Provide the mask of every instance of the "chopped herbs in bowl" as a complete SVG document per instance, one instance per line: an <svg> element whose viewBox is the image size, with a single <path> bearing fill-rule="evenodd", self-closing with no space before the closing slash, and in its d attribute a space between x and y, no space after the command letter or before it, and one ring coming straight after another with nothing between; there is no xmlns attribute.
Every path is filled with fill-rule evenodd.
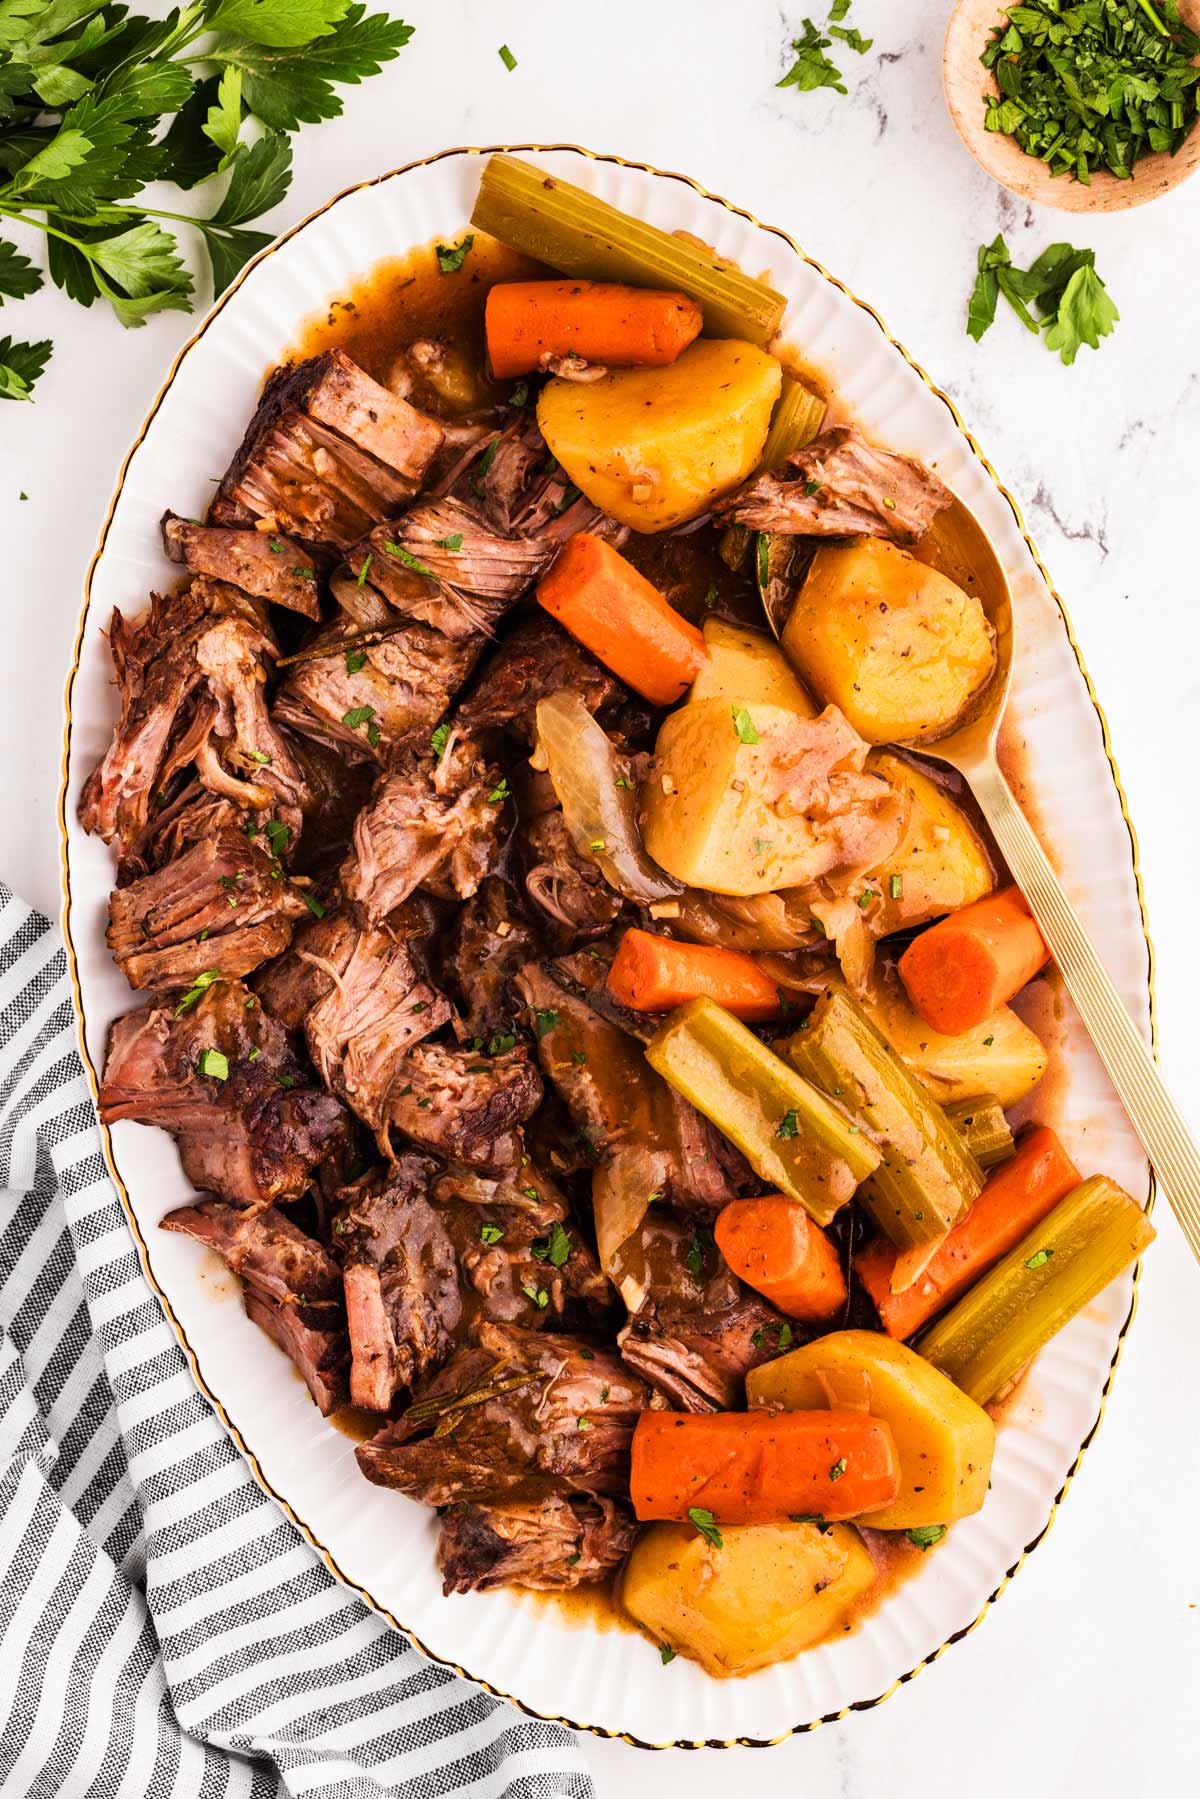
<svg viewBox="0 0 1200 1799"><path fill-rule="evenodd" d="M1039 0L1005 7L1005 19L997 24L980 60L995 76L998 93L985 95L985 129L1011 136L1027 154L1044 162L1053 176L1065 175L1088 185L1097 170L1128 181L1139 158L1157 152L1177 153L1196 124L1200 35L1181 20L1175 0Z"/></svg>

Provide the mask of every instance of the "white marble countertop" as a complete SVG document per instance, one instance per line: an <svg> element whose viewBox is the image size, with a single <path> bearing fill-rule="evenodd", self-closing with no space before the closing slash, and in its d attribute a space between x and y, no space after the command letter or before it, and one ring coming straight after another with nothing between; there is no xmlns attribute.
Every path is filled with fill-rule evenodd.
<svg viewBox="0 0 1200 1799"><path fill-rule="evenodd" d="M270 221L282 228L348 183L454 144L562 140L679 170L787 231L880 311L893 331L952 398L1015 495L1067 605L1109 723L1138 836L1155 945L1162 1060L1194 1126L1200 1128L1196 1024L1200 995L1191 907L1200 884L1200 831L1191 781L1200 679L1200 619L1193 530L1200 415L1200 179L1144 210L1093 221L1023 207L989 182L958 143L941 102L940 47L949 0L855 0L850 22L876 40L868 56L843 55L849 95L776 89L789 38L824 0L610 0L600 9L554 0L396 0L417 33L396 64L349 96L347 115L298 138L294 188ZM1164 1204L1108 1415L1052 1531L979 1629L881 1707L765 1752L650 1755L588 1738L583 1745L601 1795L721 1794L743 1782L857 1799L938 1799L1183 1794L1200 1783L1200 1428L1200 1274ZM58 340L35 406L5 408L0 489L10 555L5 700L0 717L0 872L32 902L56 914L62 687L88 559L120 459L191 320L166 314L134 333L47 293L4 312L4 330ZM1122 316L1114 336L1066 369L1005 314L978 347L962 328L977 246L1002 228L1020 265L1057 239L1091 245ZM510 75L496 53L505 41L519 61Z"/></svg>

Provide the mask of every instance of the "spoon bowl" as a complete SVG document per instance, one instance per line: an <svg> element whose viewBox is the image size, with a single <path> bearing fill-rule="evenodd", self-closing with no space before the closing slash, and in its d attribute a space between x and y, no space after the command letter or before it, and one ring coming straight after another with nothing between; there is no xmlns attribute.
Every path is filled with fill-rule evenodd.
<svg viewBox="0 0 1200 1799"><path fill-rule="evenodd" d="M1117 178L1107 171L1096 171L1087 185L1066 174L1053 176L1043 162L1025 153L1010 135L985 129L984 96L999 92L993 75L979 60L995 24L1005 16L1006 8L995 0L957 0L947 27L943 53L943 87L951 119L963 143L988 174L1019 198L1071 213L1097 213L1123 210L1147 203L1174 189L1200 166L1200 124L1193 130L1176 155L1159 151L1137 160L1128 179ZM1200 30L1200 0L1180 0L1179 13L1185 23Z"/></svg>

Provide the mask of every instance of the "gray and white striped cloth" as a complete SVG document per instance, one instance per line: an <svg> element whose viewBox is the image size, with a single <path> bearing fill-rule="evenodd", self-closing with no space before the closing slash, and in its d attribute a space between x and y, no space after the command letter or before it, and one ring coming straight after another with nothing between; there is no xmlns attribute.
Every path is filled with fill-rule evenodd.
<svg viewBox="0 0 1200 1799"><path fill-rule="evenodd" d="M64 951L53 928L0 885L0 1595L0 1792L10 1799L207 1799L301 1795L332 1799L452 1799L589 1799L592 1790L577 1747L564 1729L527 1718L428 1662L332 1578L291 1524L259 1488L201 1393L146 1281L106 1166L76 1040Z"/></svg>

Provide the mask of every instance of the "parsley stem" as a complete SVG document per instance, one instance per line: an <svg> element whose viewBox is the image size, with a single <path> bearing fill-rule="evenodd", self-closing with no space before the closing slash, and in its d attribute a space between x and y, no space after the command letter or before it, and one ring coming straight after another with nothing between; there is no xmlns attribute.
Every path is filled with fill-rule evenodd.
<svg viewBox="0 0 1200 1799"><path fill-rule="evenodd" d="M1138 0L1139 5L1159 34L1165 37L1169 35L1167 28L1149 0Z"/></svg>

